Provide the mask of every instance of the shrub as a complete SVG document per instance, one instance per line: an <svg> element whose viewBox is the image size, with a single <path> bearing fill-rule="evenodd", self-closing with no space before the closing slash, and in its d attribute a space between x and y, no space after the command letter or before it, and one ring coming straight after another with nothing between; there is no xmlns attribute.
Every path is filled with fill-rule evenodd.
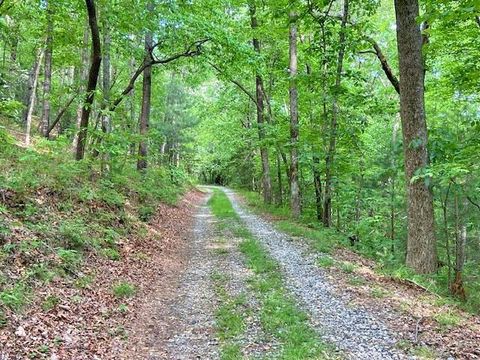
<svg viewBox="0 0 480 360"><path fill-rule="evenodd" d="M111 260L117 261L120 260L120 256L119 252L115 249L109 248L105 248L101 250L102 255Z"/></svg>
<svg viewBox="0 0 480 360"><path fill-rule="evenodd" d="M0 303L12 309L12 310L19 311L27 303L28 299L28 289L25 285L21 284L17 284L10 288L11 289L6 289L0 293Z"/></svg>
<svg viewBox="0 0 480 360"><path fill-rule="evenodd" d="M87 234L86 225L82 221L78 220L73 221L69 220L60 225L59 232L62 237L63 243L66 248L73 249L80 249L84 247L87 243Z"/></svg>
<svg viewBox="0 0 480 360"><path fill-rule="evenodd" d="M116 298L125 298L132 297L135 293L136 292L135 287L131 284L127 282L120 282L113 286L113 292Z"/></svg>
<svg viewBox="0 0 480 360"><path fill-rule="evenodd" d="M59 249L58 251L57 249L57 254L61 260L63 268L71 271L76 269L81 262L82 260L82 256L77 251L73 250L63 249Z"/></svg>

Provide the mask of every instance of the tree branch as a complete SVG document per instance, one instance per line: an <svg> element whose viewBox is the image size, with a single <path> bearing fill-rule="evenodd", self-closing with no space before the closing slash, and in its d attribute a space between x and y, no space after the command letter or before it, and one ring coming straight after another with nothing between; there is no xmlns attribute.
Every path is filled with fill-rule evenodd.
<svg viewBox="0 0 480 360"><path fill-rule="evenodd" d="M374 53L377 57L381 64L383 70L388 79L398 94L400 94L400 90L399 81L398 79L393 72L389 64L380 47L376 41L371 38L367 36L364 38L371 44L374 49Z"/></svg>
<svg viewBox="0 0 480 360"><path fill-rule="evenodd" d="M150 55L147 55L144 59L141 65L140 65L132 76L127 86L120 95L112 104L109 108L109 112L114 112L126 95L127 95L133 90L136 81L146 68L159 64L166 64L168 63L184 57L192 57L200 55L202 49L202 45L211 39L204 39L196 41L189 46L184 52L175 54L167 58L161 59L154 58L153 54L153 50L157 47L159 43L153 46L150 51Z"/></svg>
<svg viewBox="0 0 480 360"><path fill-rule="evenodd" d="M234 79L229 78L226 80L228 80L234 84L251 99L256 106L258 106L256 97L242 84L238 81ZM216 65L210 62L207 62L220 74L224 74L224 72Z"/></svg>
<svg viewBox="0 0 480 360"><path fill-rule="evenodd" d="M50 134L61 119L64 114L79 94L77 93L76 92L64 106L60 111L55 119L50 126L47 131L46 136L48 138Z"/></svg>
<svg viewBox="0 0 480 360"><path fill-rule="evenodd" d="M469 202L480 210L480 204L479 204L474 201L473 200L470 196L466 196L466 197Z"/></svg>

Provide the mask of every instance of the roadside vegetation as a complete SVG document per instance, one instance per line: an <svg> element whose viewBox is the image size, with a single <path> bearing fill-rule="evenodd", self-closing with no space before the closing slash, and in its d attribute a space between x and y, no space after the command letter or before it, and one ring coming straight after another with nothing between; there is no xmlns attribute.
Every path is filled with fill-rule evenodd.
<svg viewBox="0 0 480 360"><path fill-rule="evenodd" d="M335 266L347 273L354 272L355 265L344 261L335 259L335 249L346 249L374 262L374 271L378 274L395 280L411 282L412 286L421 286L425 291L441 296L438 300L439 305L450 304L473 314L479 314L480 305L479 284L473 281L466 284L469 296L467 300L463 301L451 295L446 285L447 277L445 271L434 274L424 275L417 274L405 266L402 261L391 257L388 252L381 252L367 237L360 241L353 241L348 237L352 235L332 228L326 228L307 215L295 220L291 218L288 204L281 207L273 205L265 205L258 193L244 190L240 192L246 203L251 209L272 219L278 229L308 244L310 248L326 255L319 258L318 265L326 268ZM385 296L384 293L374 290L376 296Z"/></svg>
<svg viewBox="0 0 480 360"><path fill-rule="evenodd" d="M59 139L55 142L37 141L35 147L25 148L17 146L16 140L0 127L0 330L10 334L19 333L23 335L25 324L22 319L33 310L39 318L52 316L63 308L91 302L98 293L110 294L113 308L127 309L126 305L119 302L135 296L137 287L134 266L124 274L125 279L110 277L110 283L99 282L97 270L105 266L114 269L131 261L130 254L124 250L147 236L147 222L151 219L159 203L174 204L182 193L188 188L188 183L181 179L182 187L166 169L154 167L143 173L138 173L128 162L109 170L108 174L101 174L101 162L95 159L78 163L71 158L70 143ZM19 355L26 349L17 348ZM16 346L6 341L5 346Z"/></svg>

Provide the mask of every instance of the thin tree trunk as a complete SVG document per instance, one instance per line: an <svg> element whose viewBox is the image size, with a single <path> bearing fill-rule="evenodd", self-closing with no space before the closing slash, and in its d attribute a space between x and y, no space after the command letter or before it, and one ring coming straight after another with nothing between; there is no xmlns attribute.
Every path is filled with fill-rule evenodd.
<svg viewBox="0 0 480 360"><path fill-rule="evenodd" d="M346 44L346 26L348 21L349 11L349 0L344 0L343 11L339 40L339 50L338 54L335 84L332 101L332 115L330 127L330 137L326 160L325 192L324 205L324 218L323 220L324 226L329 227L332 225L332 211L331 207L332 197L332 183L334 159L336 148L338 121L338 116L339 110L338 103L338 99L340 91L343 66Z"/></svg>
<svg viewBox="0 0 480 360"><path fill-rule="evenodd" d="M392 134L392 139L391 162L391 175L390 179L391 183L390 196L390 231L391 249L392 255L395 251L395 217L396 206L395 202L397 165L396 162L397 137L397 133L399 124L396 118L393 125Z"/></svg>
<svg viewBox="0 0 480 360"><path fill-rule="evenodd" d="M62 117L76 98L77 98L78 94L74 94L63 107L59 112L57 116L53 122L52 122L47 131L47 132L46 136L49 137L51 132L52 132L55 127L60 121Z"/></svg>
<svg viewBox="0 0 480 360"><path fill-rule="evenodd" d="M258 130L260 145L260 151L263 175L262 179L263 185L263 193L264 201L267 205L272 203L272 189L270 172L269 155L268 149L265 144L265 134L264 103L263 80L260 74L257 71L256 78L256 104L257 116ZM256 8L255 1L251 1L249 6L251 21L251 27L254 32L258 27L258 22L256 16ZM257 55L260 55L261 49L260 41L255 36L252 41L254 49Z"/></svg>
<svg viewBox="0 0 480 360"><path fill-rule="evenodd" d="M103 25L103 44L102 77L102 84L103 100L105 105L104 108L107 113L102 113L101 118L101 125L102 133L105 134L109 133L111 129L110 116L108 112L110 99L111 75L110 50L111 37L110 36L108 24L105 22ZM104 152L101 155L101 166L102 174L106 169L108 172L108 153ZM100 141L103 139L99 139Z"/></svg>
<svg viewBox="0 0 480 360"><path fill-rule="evenodd" d="M451 259L450 238L448 221L447 210L448 202L451 186L449 183L445 196L444 200L442 201L443 223L443 228L445 239L446 252L447 262L447 272L448 270L447 277L448 285L450 288L451 282L451 270L452 266Z"/></svg>
<svg viewBox="0 0 480 360"><path fill-rule="evenodd" d="M298 70L297 47L297 13L292 10L289 15L290 26L289 31L289 59L290 83L289 87L290 107L290 139L291 143L290 158L290 183L291 205L291 210L293 218L299 218L301 213L300 192L298 181L298 150L299 128L298 102L297 75Z"/></svg>
<svg viewBox="0 0 480 360"><path fill-rule="evenodd" d="M88 13L90 30L91 30L92 42L92 47L91 64L88 77L87 91L81 117L79 133L78 134L78 142L76 152L76 160L81 160L84 158L88 127L91 109L93 104L95 92L97 85L100 68L102 59L101 54L101 45L98 24L96 15L95 0L85 0Z"/></svg>
<svg viewBox="0 0 480 360"><path fill-rule="evenodd" d="M31 132L32 118L35 105L36 96L36 92L41 64L44 54L43 48L39 48L36 58L33 70L33 76L30 94L28 104L26 116L26 125L25 142L26 146L30 144Z"/></svg>
<svg viewBox="0 0 480 360"><path fill-rule="evenodd" d="M451 291L453 295L458 297L464 300L466 297L463 281L463 271L465 260L465 251L467 236L467 229L465 219L460 219L459 203L458 199L458 195L455 195L455 213L456 247L455 272L455 279L451 287ZM460 221L462 223L460 226Z"/></svg>
<svg viewBox="0 0 480 360"><path fill-rule="evenodd" d="M419 7L418 0L395 0L395 5L397 24L397 38L399 58L400 80L400 103L404 151L407 190L408 218L408 231L406 264L418 273L433 273L437 268L437 258L433 204L433 195L426 179L412 180L418 170L425 169L428 164L427 144L428 140L424 104L424 76L422 50L422 37L417 20L419 13Z"/></svg>
<svg viewBox="0 0 480 360"><path fill-rule="evenodd" d="M143 79L142 102L141 112L139 124L139 132L141 137L138 152L139 150L137 165L137 169L141 171L145 170L147 166L148 147L146 138L148 131L151 107L151 94L152 72L152 66L145 67L143 74ZM145 43L146 61L151 61L151 53L153 42L153 34L149 30L145 36ZM153 11L153 4L149 3L150 11Z"/></svg>
<svg viewBox="0 0 480 360"><path fill-rule="evenodd" d="M277 202L278 205L282 205L283 201L283 184L282 180L281 161L281 156L277 150L276 156L277 176L278 187Z"/></svg>
<svg viewBox="0 0 480 360"><path fill-rule="evenodd" d="M77 77L79 84L79 93L83 93L85 90L85 85L87 81L88 75L88 66L89 58L88 53L89 31L88 21L84 29L83 40L83 46L81 50L81 63L79 69L77 73ZM80 127L81 119L82 114L83 102L78 105L76 113L77 114L76 123L76 130L72 144L74 149L76 150L78 143L78 135Z"/></svg>
<svg viewBox="0 0 480 360"><path fill-rule="evenodd" d="M41 132L43 136L48 137L48 130L50 123L50 117L51 105L50 101L51 89L52 67L53 43L53 29L54 25L53 21L53 12L51 3L48 0L47 5L47 33L45 54L44 73L43 96L43 106L41 122Z"/></svg>

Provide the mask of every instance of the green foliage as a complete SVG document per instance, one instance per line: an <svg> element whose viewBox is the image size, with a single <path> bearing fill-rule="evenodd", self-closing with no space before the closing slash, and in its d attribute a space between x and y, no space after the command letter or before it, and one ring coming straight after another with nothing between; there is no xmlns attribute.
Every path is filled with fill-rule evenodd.
<svg viewBox="0 0 480 360"><path fill-rule="evenodd" d="M109 248L105 248L101 250L102 255L111 260L116 261L120 260L120 253L115 249Z"/></svg>
<svg viewBox="0 0 480 360"><path fill-rule="evenodd" d="M57 252L57 256L60 258L62 266L65 270L74 271L81 264L82 260L82 255L77 250L63 249L58 249Z"/></svg>
<svg viewBox="0 0 480 360"><path fill-rule="evenodd" d="M60 299L58 296L52 295L48 295L42 303L42 309L47 312L53 309L57 306L60 301Z"/></svg>
<svg viewBox="0 0 480 360"><path fill-rule="evenodd" d="M17 283L17 284L9 288L0 291L0 304L10 308L15 311L19 311L26 305L28 301L28 297L30 289L21 283Z"/></svg>
<svg viewBox="0 0 480 360"><path fill-rule="evenodd" d="M59 233L62 237L62 242L65 248L72 249L80 249L86 246L89 242L87 234L87 228L85 224L82 220L78 219L72 220L67 220L62 223L59 228Z"/></svg>
<svg viewBox="0 0 480 360"><path fill-rule="evenodd" d="M113 294L118 298L128 298L134 296L136 291L135 287L131 283L123 281L122 281L120 282L119 282L113 286Z"/></svg>

